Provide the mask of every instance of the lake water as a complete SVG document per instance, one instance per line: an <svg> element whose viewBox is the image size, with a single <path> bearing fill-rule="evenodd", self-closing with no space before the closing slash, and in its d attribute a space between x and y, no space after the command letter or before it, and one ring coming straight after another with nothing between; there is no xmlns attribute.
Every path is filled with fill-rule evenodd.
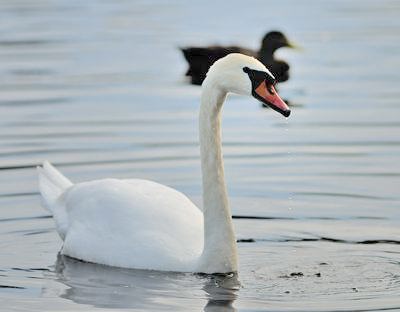
<svg viewBox="0 0 400 312"><path fill-rule="evenodd" d="M400 3L396 1L205 1L130 1L2 0L0 7L0 311L104 311L129 309L143 311L390 311L400 310L400 31ZM277 55L291 63L291 79L279 87L281 95L293 104L292 116L288 120L248 98L231 96L225 104L223 130L226 174L240 257L239 276L206 276L120 269L85 263L57 256L61 243L50 216L40 205L35 167L47 158L75 182L104 177L137 177L155 180L182 191L201 206L201 183L197 129L200 88L189 85L183 75L187 67L178 47L187 45L226 44L236 43L255 48L266 31L278 28L303 47L302 51L281 50Z"/></svg>

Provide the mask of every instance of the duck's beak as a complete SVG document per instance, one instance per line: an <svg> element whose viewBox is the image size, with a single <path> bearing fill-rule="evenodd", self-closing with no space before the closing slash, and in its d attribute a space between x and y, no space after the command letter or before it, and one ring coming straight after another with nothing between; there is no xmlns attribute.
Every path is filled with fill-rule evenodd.
<svg viewBox="0 0 400 312"><path fill-rule="evenodd" d="M287 117L289 116L291 112L288 106L280 97L272 84L268 85L265 80L258 86L258 87L254 89L254 96L261 101L266 104L271 108L280 113L284 116Z"/></svg>
<svg viewBox="0 0 400 312"><path fill-rule="evenodd" d="M286 41L286 47L297 50L302 51L303 49L302 47L290 41Z"/></svg>

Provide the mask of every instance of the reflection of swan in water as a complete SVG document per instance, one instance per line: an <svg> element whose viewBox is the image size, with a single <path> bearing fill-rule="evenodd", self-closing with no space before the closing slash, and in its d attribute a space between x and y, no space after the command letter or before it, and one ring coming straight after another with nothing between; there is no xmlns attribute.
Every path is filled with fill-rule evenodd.
<svg viewBox="0 0 400 312"><path fill-rule="evenodd" d="M207 294L209 299L205 307L204 306L204 311L209 312L233 312L238 311L232 306L237 297L236 291L240 285L237 279L237 274L231 274L229 275L216 275L208 276L209 279L207 283L205 283L203 289Z"/></svg>
<svg viewBox="0 0 400 312"><path fill-rule="evenodd" d="M83 262L59 254L56 264L56 270L59 281L70 287L60 296L76 303L90 305L102 308L124 309L129 308L155 310L159 310L167 308L171 310L182 310L178 307L199 311L203 306L205 311L211 312L216 311L225 311L234 312L233 303L236 298L236 292L239 286L237 275L207 275L203 277L191 274L129 269L119 268ZM203 287L199 286L199 279Z"/></svg>

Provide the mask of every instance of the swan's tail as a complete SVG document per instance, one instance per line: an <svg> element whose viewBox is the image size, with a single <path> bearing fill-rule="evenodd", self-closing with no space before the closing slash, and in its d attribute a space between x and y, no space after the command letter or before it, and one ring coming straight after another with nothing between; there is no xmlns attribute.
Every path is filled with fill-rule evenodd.
<svg viewBox="0 0 400 312"><path fill-rule="evenodd" d="M63 175L55 168L49 162L45 161L41 167L39 166L37 167L39 179L39 189L42 196L44 207L54 214L53 212L55 205L54 205L57 200L62 193L68 188L74 184Z"/></svg>

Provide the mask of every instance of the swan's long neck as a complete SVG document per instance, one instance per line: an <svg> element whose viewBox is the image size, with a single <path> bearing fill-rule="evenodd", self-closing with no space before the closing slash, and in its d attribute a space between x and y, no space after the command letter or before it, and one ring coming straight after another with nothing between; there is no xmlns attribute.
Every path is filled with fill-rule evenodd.
<svg viewBox="0 0 400 312"><path fill-rule="evenodd" d="M200 109L199 126L203 188L204 237L204 248L203 253L199 262L199 271L206 273L220 273L233 272L237 271L237 260L236 241L228 201L224 173L221 139L221 109L227 94L214 85L212 80L207 77L203 84L202 91L202 100Z"/></svg>

